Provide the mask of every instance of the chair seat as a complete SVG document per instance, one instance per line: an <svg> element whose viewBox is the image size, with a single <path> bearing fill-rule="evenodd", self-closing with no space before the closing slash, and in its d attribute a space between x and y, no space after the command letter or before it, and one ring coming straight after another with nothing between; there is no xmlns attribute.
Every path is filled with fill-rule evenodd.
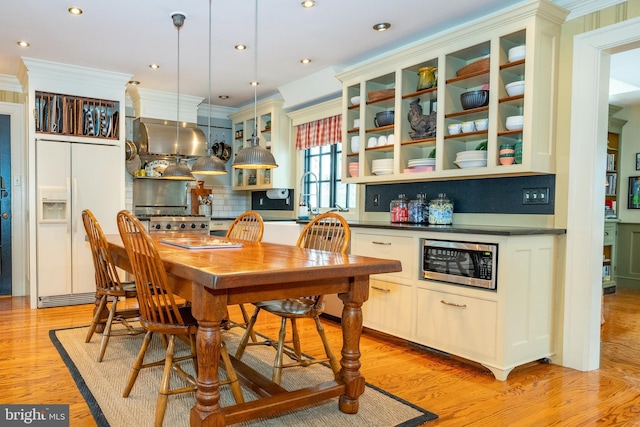
<svg viewBox="0 0 640 427"><path fill-rule="evenodd" d="M285 317L313 317L322 313L324 309L324 303L317 306L315 300L308 298L291 298L281 300L263 301L254 303L255 306L277 315Z"/></svg>
<svg viewBox="0 0 640 427"><path fill-rule="evenodd" d="M185 325L171 324L173 323L160 323L151 321L144 318L140 318L141 325L146 329L153 332L158 332L162 334L170 334L181 335L196 334L198 326L197 320L193 317L190 306L178 307L178 309Z"/></svg>

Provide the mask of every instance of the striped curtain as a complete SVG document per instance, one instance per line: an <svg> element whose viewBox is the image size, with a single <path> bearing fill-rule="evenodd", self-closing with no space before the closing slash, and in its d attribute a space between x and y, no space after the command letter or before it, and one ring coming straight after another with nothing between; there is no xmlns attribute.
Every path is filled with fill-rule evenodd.
<svg viewBox="0 0 640 427"><path fill-rule="evenodd" d="M341 141L342 133L341 129L342 115L338 115L307 123L302 124L297 126L296 147L297 151L315 147L335 144Z"/></svg>

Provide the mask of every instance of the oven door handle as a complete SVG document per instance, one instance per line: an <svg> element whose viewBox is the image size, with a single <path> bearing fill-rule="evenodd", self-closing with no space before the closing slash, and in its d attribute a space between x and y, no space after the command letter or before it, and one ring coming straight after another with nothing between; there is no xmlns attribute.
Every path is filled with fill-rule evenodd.
<svg viewBox="0 0 640 427"><path fill-rule="evenodd" d="M461 308L465 308L468 306L465 304L459 304L450 302L443 300L439 301L443 304L455 307Z"/></svg>

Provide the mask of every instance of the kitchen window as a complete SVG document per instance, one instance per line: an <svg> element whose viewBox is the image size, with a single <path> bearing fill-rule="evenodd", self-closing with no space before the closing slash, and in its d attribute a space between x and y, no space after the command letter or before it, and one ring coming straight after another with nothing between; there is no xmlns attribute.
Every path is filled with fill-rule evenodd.
<svg viewBox="0 0 640 427"><path fill-rule="evenodd" d="M341 178L341 161L342 143L326 145L304 149L304 170L313 172L318 178L318 186L319 192L320 208L333 208L337 206L346 209L356 207L356 185L342 183ZM316 187L313 176L307 175L303 184L303 194L311 194L310 198L313 208L316 198Z"/></svg>

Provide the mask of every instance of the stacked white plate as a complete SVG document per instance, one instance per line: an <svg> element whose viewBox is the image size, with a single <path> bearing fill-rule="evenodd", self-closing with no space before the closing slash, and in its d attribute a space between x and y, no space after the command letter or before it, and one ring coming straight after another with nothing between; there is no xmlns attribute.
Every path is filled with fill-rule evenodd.
<svg viewBox="0 0 640 427"><path fill-rule="evenodd" d="M453 162L459 167L462 168L479 167L483 167L487 166L487 150L471 150L469 151L464 151L456 153L456 161Z"/></svg>
<svg viewBox="0 0 640 427"><path fill-rule="evenodd" d="M372 160L372 173L379 175L385 175L393 173L393 158L388 159L380 159Z"/></svg>
<svg viewBox="0 0 640 427"><path fill-rule="evenodd" d="M409 169L410 168L419 167L430 166L434 166L435 164L435 158L419 158L415 159L411 159L407 161Z"/></svg>

